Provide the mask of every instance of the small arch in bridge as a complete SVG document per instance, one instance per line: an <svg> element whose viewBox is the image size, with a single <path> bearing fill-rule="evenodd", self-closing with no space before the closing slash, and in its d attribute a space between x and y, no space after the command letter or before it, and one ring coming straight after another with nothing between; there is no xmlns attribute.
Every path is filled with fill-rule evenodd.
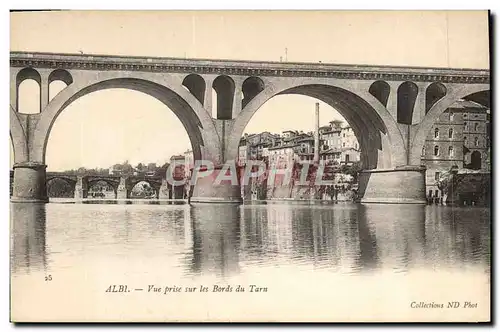
<svg viewBox="0 0 500 332"><path fill-rule="evenodd" d="M88 186L87 197L90 198L107 198L112 191L115 199L117 196L117 188L115 184L115 183L101 179L97 179L88 182Z"/></svg>
<svg viewBox="0 0 500 332"><path fill-rule="evenodd" d="M264 82L258 77L249 77L243 82L242 87L242 108L243 108L256 96L262 91L264 90L265 86Z"/></svg>
<svg viewBox="0 0 500 332"><path fill-rule="evenodd" d="M416 98L418 93L418 89L417 85L411 82L407 81L401 84L398 89L397 94L397 122L402 124L411 125L412 123L413 114Z"/></svg>
<svg viewBox="0 0 500 332"><path fill-rule="evenodd" d="M233 105L235 88L235 84L233 80L229 77L224 75L220 75L213 82L212 88L215 90L216 98L215 97L216 104L213 103L213 110L216 109L216 118L222 120L228 120L232 119L232 109Z"/></svg>
<svg viewBox="0 0 500 332"><path fill-rule="evenodd" d="M55 176L57 177L52 177L48 178L46 182L47 192L49 198L74 198L75 187L76 181L70 179L62 176L60 177Z"/></svg>
<svg viewBox="0 0 500 332"><path fill-rule="evenodd" d="M206 86L205 80L199 75L195 74L190 74L184 78L182 85L203 105L204 101Z"/></svg>
<svg viewBox="0 0 500 332"><path fill-rule="evenodd" d="M151 183L145 180L141 180L134 184L133 184L131 189L130 190L128 197L132 199L135 198L158 198L159 196L159 188L158 188Z"/></svg>
<svg viewBox="0 0 500 332"><path fill-rule="evenodd" d="M372 95L378 100L385 106L387 106L388 99L390 94L390 87L388 83L384 81L376 81L370 85L369 92Z"/></svg>
<svg viewBox="0 0 500 332"><path fill-rule="evenodd" d="M40 113L41 109L41 77L38 71L30 67L22 69L17 75L16 78L16 97L17 101L16 103L18 112L26 114L35 114Z"/></svg>
<svg viewBox="0 0 500 332"><path fill-rule="evenodd" d="M434 82L428 86L426 90L425 111L426 114L435 103L446 95L447 91L446 87L442 84L438 82Z"/></svg>
<svg viewBox="0 0 500 332"><path fill-rule="evenodd" d="M59 92L69 85L73 83L73 79L71 75L68 71L61 69L56 69L50 73L48 78L49 88L49 101L53 99Z"/></svg>
<svg viewBox="0 0 500 332"><path fill-rule="evenodd" d="M491 104L490 91L488 90L486 91L480 91L469 95L463 98L465 100L474 102L479 104L489 109L491 108Z"/></svg>

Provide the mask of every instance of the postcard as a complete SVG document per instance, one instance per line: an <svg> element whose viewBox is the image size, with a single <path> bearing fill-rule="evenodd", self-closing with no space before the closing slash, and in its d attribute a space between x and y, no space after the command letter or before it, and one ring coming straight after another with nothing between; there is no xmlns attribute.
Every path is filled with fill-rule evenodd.
<svg viewBox="0 0 500 332"><path fill-rule="evenodd" d="M10 321L15 322L491 322L491 132L489 11L317 11L57 11L11 12L10 77Z"/></svg>

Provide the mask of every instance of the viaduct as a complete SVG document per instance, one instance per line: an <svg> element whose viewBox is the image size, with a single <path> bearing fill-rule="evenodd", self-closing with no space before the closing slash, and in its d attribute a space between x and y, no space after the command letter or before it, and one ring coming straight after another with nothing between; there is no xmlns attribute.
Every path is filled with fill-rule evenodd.
<svg viewBox="0 0 500 332"><path fill-rule="evenodd" d="M420 166L420 159L426 136L441 113L458 100L464 99L490 106L490 75L488 70L339 65L315 63L267 62L88 55L10 52L10 133L14 150L13 202L47 202L46 148L52 126L63 110L80 97L99 90L114 88L123 88L139 91L158 99L176 114L188 133L191 142L195 160L211 160L218 171L226 161L237 160L239 141L247 124L260 107L275 95L298 94L316 98L332 106L348 121L357 136L362 152L361 160L364 168L360 175L359 191L362 203L412 203L425 204L425 167ZM197 182L192 192L191 203L240 203L240 185L223 184L214 185L212 177ZM40 86L40 112L36 114L23 114L18 111L19 86L26 79L34 79ZM64 82L67 86L49 101L49 84L56 80ZM217 92L217 109L212 112L212 88Z"/></svg>

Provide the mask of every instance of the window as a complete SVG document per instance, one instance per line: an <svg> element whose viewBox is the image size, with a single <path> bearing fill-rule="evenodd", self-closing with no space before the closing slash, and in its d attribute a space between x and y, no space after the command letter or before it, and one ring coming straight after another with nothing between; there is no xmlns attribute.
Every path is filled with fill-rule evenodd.
<svg viewBox="0 0 500 332"><path fill-rule="evenodd" d="M450 146L448 150L449 157L453 157L454 155L454 150L452 146Z"/></svg>
<svg viewBox="0 0 500 332"><path fill-rule="evenodd" d="M466 119L467 117L467 113L463 113L463 118Z"/></svg>
<svg viewBox="0 0 500 332"><path fill-rule="evenodd" d="M439 154L439 148L440 147L436 146L434 148L434 156L438 156Z"/></svg>
<svg viewBox="0 0 500 332"><path fill-rule="evenodd" d="M480 124L476 123L474 125L474 131L478 131L479 125Z"/></svg>
<svg viewBox="0 0 500 332"><path fill-rule="evenodd" d="M439 190L436 189L435 192L435 197L439 197Z"/></svg>
<svg viewBox="0 0 500 332"><path fill-rule="evenodd" d="M425 156L426 151L425 146L422 148L422 155Z"/></svg>
<svg viewBox="0 0 500 332"><path fill-rule="evenodd" d="M346 137L344 132L343 135L344 139Z"/></svg>
<svg viewBox="0 0 500 332"><path fill-rule="evenodd" d="M455 114L451 111L450 110L449 116L449 120L450 122L453 121L454 115Z"/></svg>
<svg viewBox="0 0 500 332"><path fill-rule="evenodd" d="M429 192L428 197L431 198L432 198L433 191L431 190L433 189L429 190Z"/></svg>
<svg viewBox="0 0 500 332"><path fill-rule="evenodd" d="M344 147L345 147L345 142L341 145Z"/></svg>
<svg viewBox="0 0 500 332"><path fill-rule="evenodd" d="M479 144L479 139L480 138L476 137L475 136L474 141L475 146L478 146Z"/></svg>
<svg viewBox="0 0 500 332"><path fill-rule="evenodd" d="M439 130L440 129L436 128L435 127L434 136L436 139L439 138Z"/></svg>
<svg viewBox="0 0 500 332"><path fill-rule="evenodd" d="M453 138L453 128L450 128L449 131L449 137L450 139Z"/></svg>
<svg viewBox="0 0 500 332"><path fill-rule="evenodd" d="M467 136L464 136L463 141L464 139L464 144L468 143L467 142Z"/></svg>
<svg viewBox="0 0 500 332"><path fill-rule="evenodd" d="M464 123L464 131L467 131L467 123Z"/></svg>
<svg viewBox="0 0 500 332"><path fill-rule="evenodd" d="M345 161L348 162L349 162L349 156L347 153L345 156Z"/></svg>
<svg viewBox="0 0 500 332"><path fill-rule="evenodd" d="M435 180L438 181L440 177L440 172L435 172Z"/></svg>

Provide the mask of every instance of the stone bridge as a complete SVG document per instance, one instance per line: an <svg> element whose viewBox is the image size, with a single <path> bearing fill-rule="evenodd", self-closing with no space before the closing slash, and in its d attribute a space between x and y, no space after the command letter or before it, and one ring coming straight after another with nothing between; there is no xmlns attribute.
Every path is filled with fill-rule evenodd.
<svg viewBox="0 0 500 332"><path fill-rule="evenodd" d="M420 156L427 134L441 113L457 100L466 99L489 105L490 75L488 70L391 67L322 64L318 63L260 62L242 61L108 56L36 53L10 53L10 132L15 154L13 201L46 201L46 147L52 126L61 112L75 100L94 91L112 88L124 88L143 92L158 99L176 114L188 133L192 146L195 160L211 160L218 171L226 161L237 160L239 141L248 122L265 102L277 95L298 94L316 98L330 105L342 114L354 130L360 144L364 170L360 175L360 194L364 203L425 203L425 168L420 165ZM197 182L193 190L191 202L241 202L240 186L229 184L214 185L210 177ZM18 87L26 79L34 79L40 86L40 114L23 114L18 112ZM64 82L67 86L49 101L49 84L56 80ZM212 112L212 88L217 92L217 109Z"/></svg>
<svg viewBox="0 0 500 332"><path fill-rule="evenodd" d="M68 175L64 173L56 172L46 172L46 178L47 188L50 187L52 180L59 179L64 181L74 188L74 198L77 199L87 198L90 188L98 182L103 182L112 187L115 194L115 199L126 199L131 198L132 189L140 182L146 182L156 191L156 198L160 199L181 198L175 190L166 180L158 176L119 176L111 175L107 176L93 175Z"/></svg>

